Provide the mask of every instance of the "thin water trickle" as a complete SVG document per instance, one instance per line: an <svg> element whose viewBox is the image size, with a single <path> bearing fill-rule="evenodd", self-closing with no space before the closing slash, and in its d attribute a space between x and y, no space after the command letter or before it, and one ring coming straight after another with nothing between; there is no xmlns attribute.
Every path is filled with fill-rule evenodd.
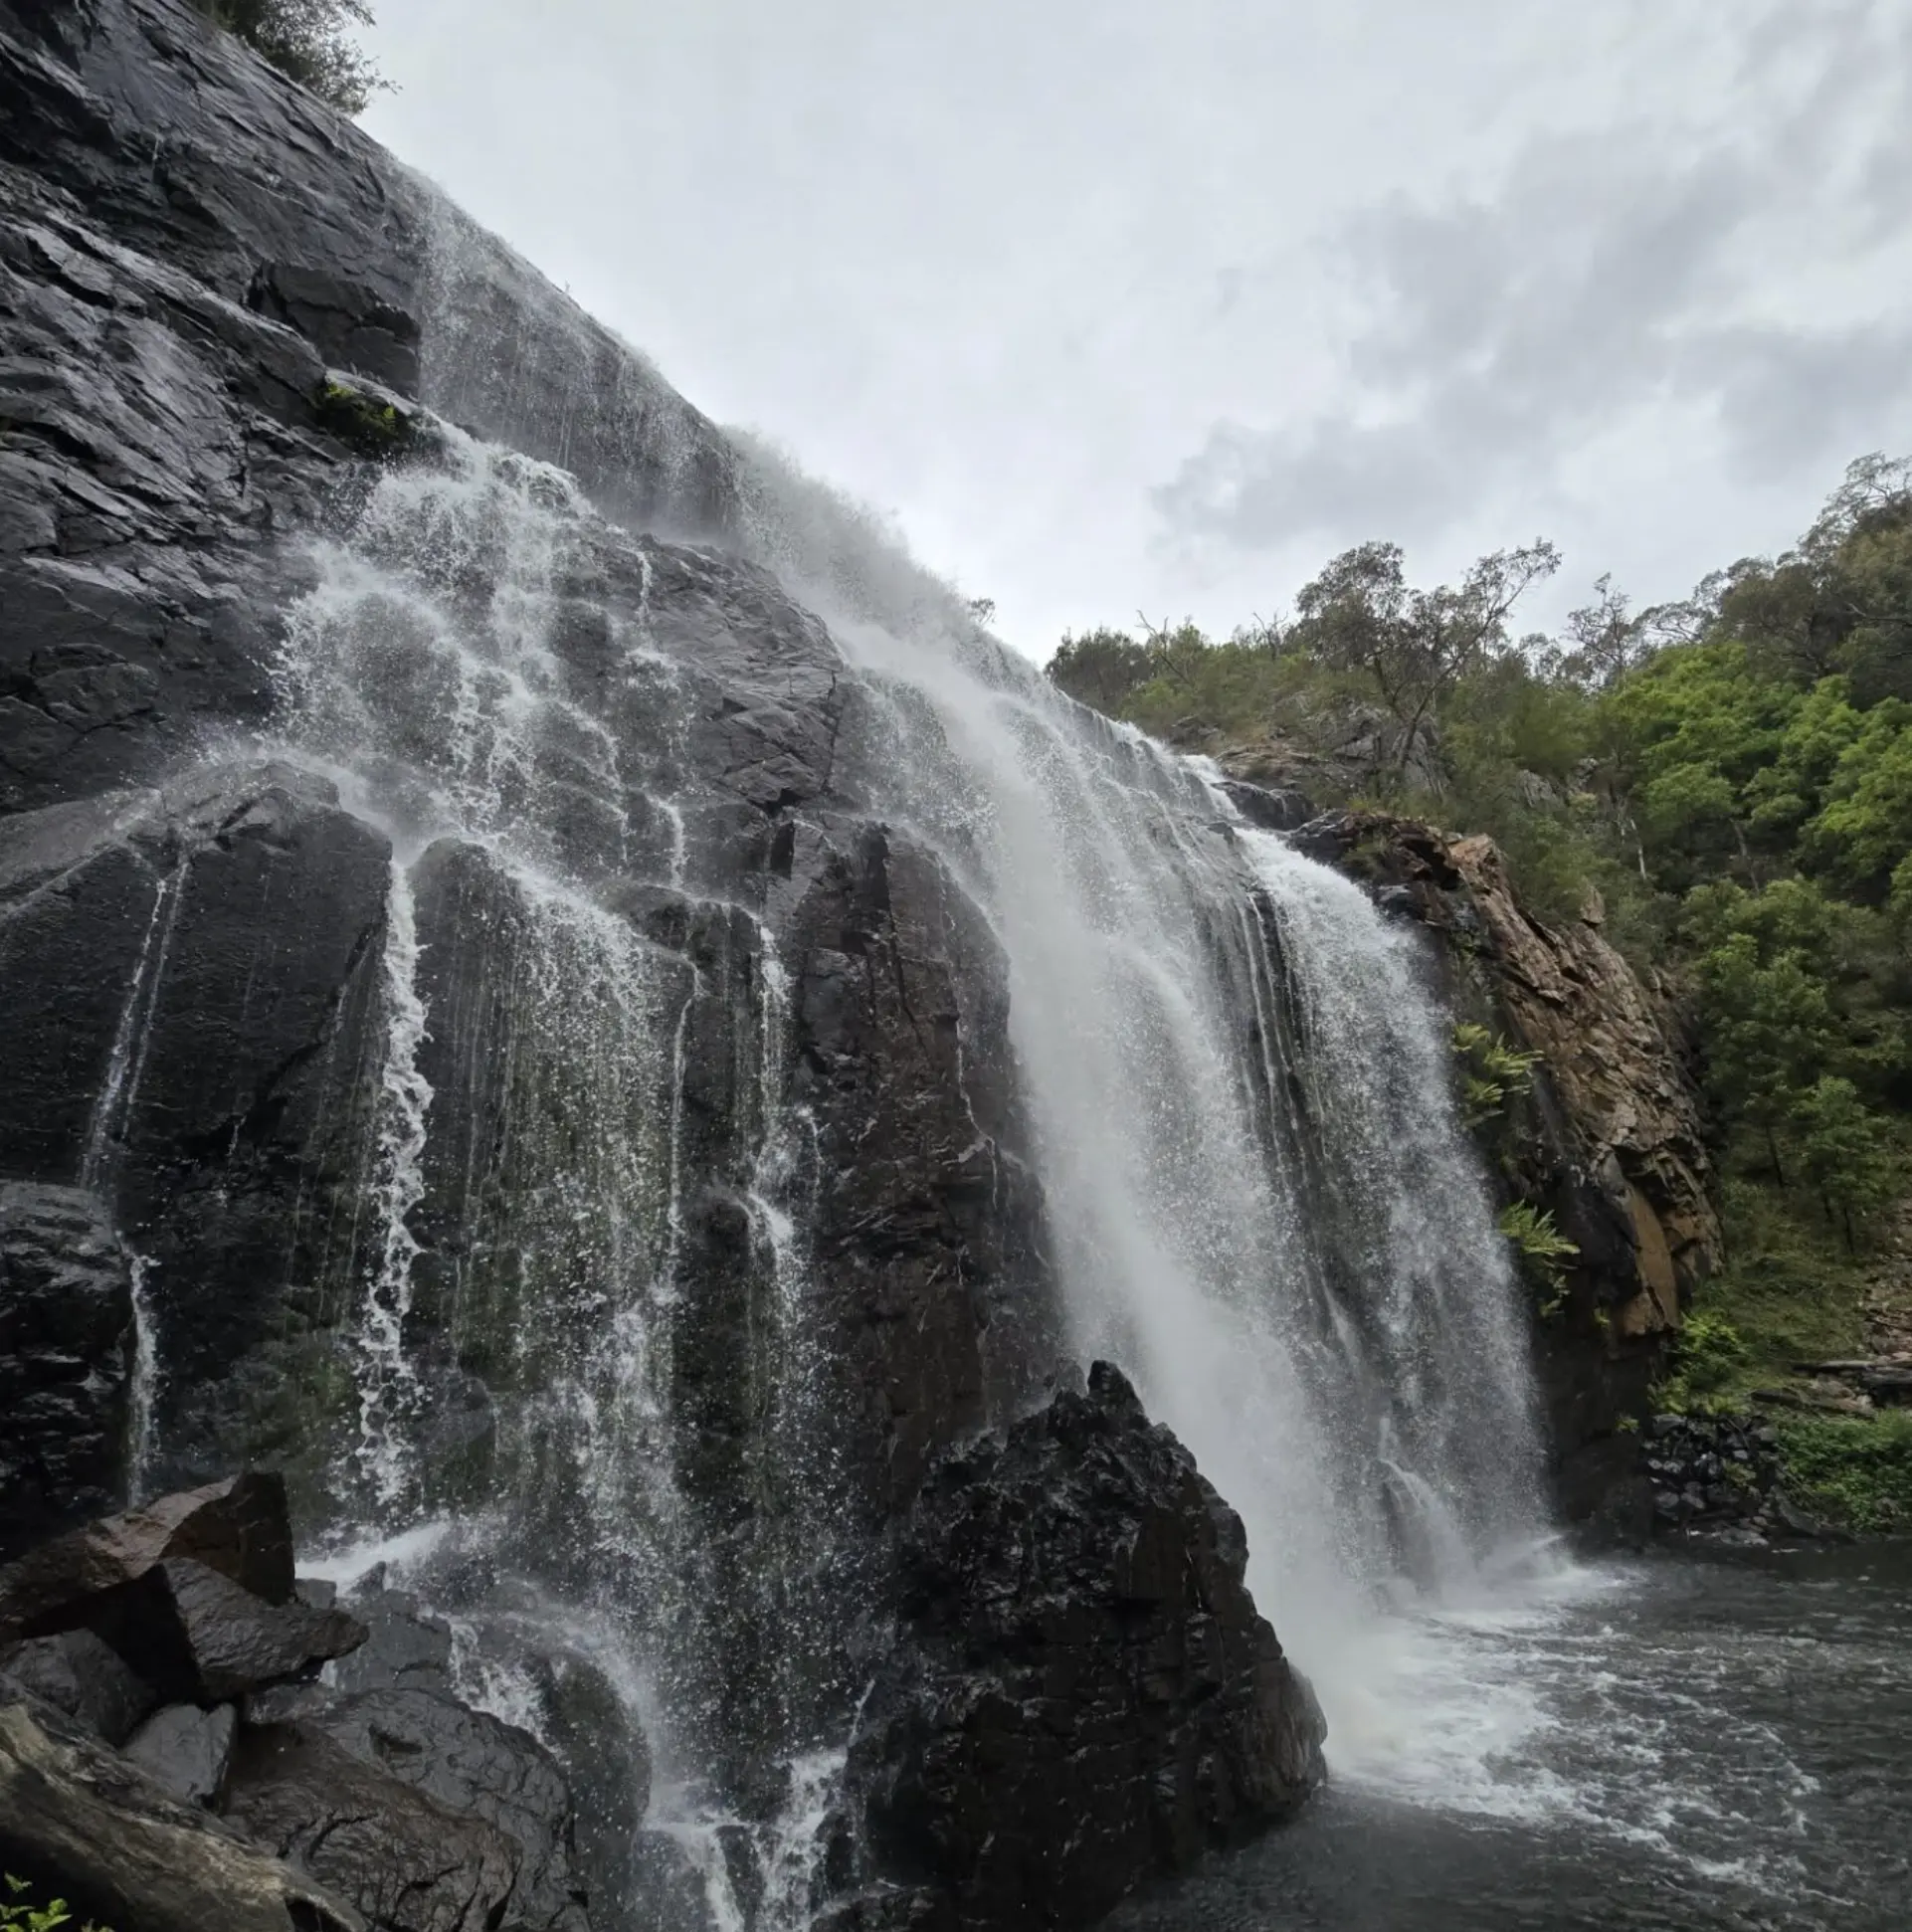
<svg viewBox="0 0 1912 1932"><path fill-rule="evenodd" d="M156 881L154 898L115 1031L105 1074L89 1125L81 1166L82 1185L97 1189L107 1180L116 1158L117 1144L136 1101L149 1044L153 1008L167 961L191 861L185 860Z"/></svg>
<svg viewBox="0 0 1912 1932"><path fill-rule="evenodd" d="M128 1385L126 1472L127 1505L136 1506L145 1500L155 1448L155 1417L161 1377L157 1325L149 1286L150 1258L135 1252L130 1258L130 1293L134 1345Z"/></svg>
<svg viewBox="0 0 1912 1932"><path fill-rule="evenodd" d="M386 1034L380 1081L373 1208L377 1223L375 1255L358 1327L359 1464L379 1505L389 1508L406 1497L416 1477L408 1429L417 1401L417 1375L406 1349L406 1324L412 1304L414 1267L422 1251L409 1220L426 1192L422 1165L433 1092L418 1063L427 1029L427 1011L418 989L420 951L411 881L403 866L393 860L387 903L382 981Z"/></svg>

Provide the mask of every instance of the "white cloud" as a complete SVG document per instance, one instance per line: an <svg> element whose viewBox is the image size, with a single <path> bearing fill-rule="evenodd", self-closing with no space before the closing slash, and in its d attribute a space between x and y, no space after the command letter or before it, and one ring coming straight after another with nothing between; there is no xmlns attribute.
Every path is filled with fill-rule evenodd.
<svg viewBox="0 0 1912 1932"><path fill-rule="evenodd" d="M1847 454L1912 441L1897 373L1911 277L1904 220L1912 112L1901 4L1722 6L1715 0L1584 0L1570 9L1509 0L973 0L943 9L874 0L699 0L696 6L632 9L604 0L380 0L375 52L402 86L366 122L653 357L702 409L763 430L819 473L896 515L927 562L998 602L1007 636L1041 655L1065 626L1187 612L1219 628L1281 602L1333 546L1375 533L1421 538L1416 567L1443 570L1543 527L1567 549L1571 589L1611 566L1646 596L1676 592L1708 565L1801 528Z"/></svg>

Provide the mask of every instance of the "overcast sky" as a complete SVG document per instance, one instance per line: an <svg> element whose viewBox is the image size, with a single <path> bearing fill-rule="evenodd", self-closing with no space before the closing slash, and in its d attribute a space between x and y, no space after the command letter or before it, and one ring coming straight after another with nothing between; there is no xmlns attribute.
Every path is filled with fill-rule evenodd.
<svg viewBox="0 0 1912 1932"><path fill-rule="evenodd" d="M656 361L709 415L767 433L813 471L894 515L923 560L997 606L1004 637L1043 657L1065 629L1191 615L1215 630L1283 608L1328 554L1372 535L1404 541L1415 577L1448 576L1481 550L1551 535L1567 556L1551 617L1608 570L1644 600L1681 593L1705 570L1795 535L1854 454L1912 451L1912 4L1887 0L381 0L369 47L399 88L364 122Z"/></svg>

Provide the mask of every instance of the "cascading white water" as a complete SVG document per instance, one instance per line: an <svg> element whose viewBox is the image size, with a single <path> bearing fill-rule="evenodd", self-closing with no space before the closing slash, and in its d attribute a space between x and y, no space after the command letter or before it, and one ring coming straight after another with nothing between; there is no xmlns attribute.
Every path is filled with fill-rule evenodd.
<svg viewBox="0 0 1912 1932"><path fill-rule="evenodd" d="M279 751L317 764L395 845L380 977L377 1089L360 1298L350 1337L357 1378L356 1490L335 1533L429 1579L475 1557L515 1576L536 1607L473 1612L505 1654L467 1644L466 1691L495 1713L538 1729L537 1684L510 1660L513 1646L581 1643L628 1697L659 1774L647 1831L679 1846L710 1928L741 1927L724 1845L757 1843L768 1889L758 1932L794 1932L813 1877L822 1810L807 1786L800 1814L747 1823L711 1795L717 1685L706 1633L722 1585L679 1479L674 1376L694 1133L710 1136L709 1099L689 1122L690 1049L698 1012L743 1001L725 1020L744 1194L760 1233L774 1328L797 1320L805 1244L791 1213L815 1174L802 1117L783 1115L788 990L772 937L752 912L695 896L680 784L687 769L689 703L682 671L650 636L651 554L606 530L563 474L444 428L431 461L380 473L337 536L312 545L315 581L287 619ZM442 1427L451 1358L481 1383L491 1412L487 1474L446 1473ZM664 900L702 938L661 943L644 920ZM626 571L618 597L603 593L594 571ZM418 1333L441 1337L422 1362Z"/></svg>
<svg viewBox="0 0 1912 1932"><path fill-rule="evenodd" d="M1474 1155L1455 1116L1447 1033L1415 947L1350 880L1245 825L1204 770L1086 712L990 641L877 530L770 458L754 474L756 547L826 617L864 678L875 804L932 843L986 908L1009 959L1012 1033L1037 1130L1043 1183L1074 1349L1117 1359L1247 1522L1254 1593L1324 1700L1331 1761L1345 1770L1442 1747L1402 1721L1431 1688L1427 1618L1468 1600L1546 1542L1524 1311Z"/></svg>
<svg viewBox="0 0 1912 1932"><path fill-rule="evenodd" d="M535 1576L536 1604L511 1614L568 1642L586 1627L660 1755L656 1829L680 1839L714 1927L740 1922L724 1848L751 1841L765 1890L758 1932L802 1925L844 1757L840 1740L793 1737L781 1808L738 1819L713 1797L714 1689L696 1636L719 1578L677 1474L672 1351L694 1240L687 1218L689 1049L700 1004L727 1001L739 1140L728 1173L767 1292L756 1314L771 1459L805 1430L810 1341L802 1331L818 1155L814 1125L782 1095L789 999L773 936L754 912L700 899L689 822L691 676L651 635L655 545L606 529L563 473L440 427L431 460L379 473L337 536L313 545L313 585L287 617L280 748L326 771L395 848L380 979L377 1101L353 1335L357 1432L345 1488L395 1562L471 1555ZM1451 1098L1447 1037L1414 946L1352 883L1243 824L1208 772L1086 712L974 628L957 600L833 498L757 454L744 468L745 548L826 619L856 673L837 768L846 793L935 849L984 909L1008 960L1011 1025L1073 1352L1118 1360L1248 1523L1255 1594L1321 1694L1343 1771L1429 1756L1401 1719L1436 1675L1437 1616L1544 1531L1518 1294ZM532 1681L475 1647L469 1688L515 1718L536 1719ZM466 1374L493 1405L480 1479L443 1412ZM137 1082L137 984L98 1124L101 1145ZM803 1569L805 1523L759 1496L760 1557ZM633 881L672 898L678 920L708 917L701 947L656 938ZM162 888L146 943L162 962L171 899ZM444 1352L415 1359L418 1329Z"/></svg>

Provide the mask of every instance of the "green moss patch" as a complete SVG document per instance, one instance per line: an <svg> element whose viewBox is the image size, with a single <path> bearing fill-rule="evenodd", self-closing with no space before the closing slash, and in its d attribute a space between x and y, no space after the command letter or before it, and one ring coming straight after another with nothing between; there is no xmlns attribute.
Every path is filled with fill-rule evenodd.
<svg viewBox="0 0 1912 1932"><path fill-rule="evenodd" d="M314 412L321 427L356 454L372 460L386 460L404 452L411 444L414 427L410 418L393 405L331 378L321 384L314 396Z"/></svg>

